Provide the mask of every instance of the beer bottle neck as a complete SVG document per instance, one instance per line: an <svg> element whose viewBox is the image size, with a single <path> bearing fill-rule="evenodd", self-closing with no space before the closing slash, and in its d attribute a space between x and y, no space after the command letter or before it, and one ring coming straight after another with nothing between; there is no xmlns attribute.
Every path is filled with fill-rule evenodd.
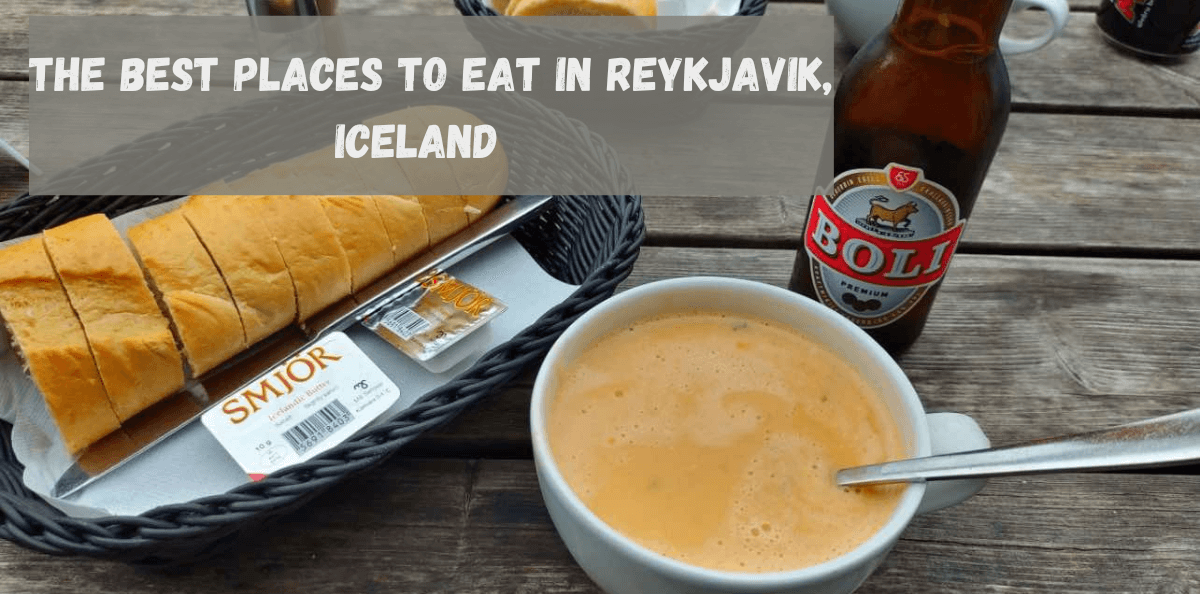
<svg viewBox="0 0 1200 600"><path fill-rule="evenodd" d="M922 54L941 56L954 60L975 60L990 55L997 47L999 35L1013 0L904 0L893 25L892 36L898 42Z"/></svg>

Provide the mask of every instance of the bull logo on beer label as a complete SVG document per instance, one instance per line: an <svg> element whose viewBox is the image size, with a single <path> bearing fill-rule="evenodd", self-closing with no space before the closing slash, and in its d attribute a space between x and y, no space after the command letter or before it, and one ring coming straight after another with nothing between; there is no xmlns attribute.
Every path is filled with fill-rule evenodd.
<svg viewBox="0 0 1200 600"><path fill-rule="evenodd" d="M949 190L924 178L923 170L891 163L884 169L863 169L848 171L836 177L825 193L819 193L813 199L805 232L805 248L812 261L811 276L819 299L865 329L880 327L899 319L921 300L929 289L942 278L960 239L965 223L960 217L957 201Z"/></svg>

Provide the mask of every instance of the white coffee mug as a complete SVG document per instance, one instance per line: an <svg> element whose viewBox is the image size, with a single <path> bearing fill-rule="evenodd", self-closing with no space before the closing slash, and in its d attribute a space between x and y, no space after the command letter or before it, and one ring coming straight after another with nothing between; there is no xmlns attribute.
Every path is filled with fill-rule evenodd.
<svg viewBox="0 0 1200 600"><path fill-rule="evenodd" d="M791 326L826 345L859 370L884 399L913 457L986 448L990 444L976 422L963 415L952 413L926 414L914 389L894 360L860 328L823 305L778 287L739 279L712 277L690 277L647 284L618 295L598 305L569 327L552 347L537 376L532 395L531 427L535 464L542 495L554 525L574 559L604 591L624 593L686 592L849 592L857 588L881 562L915 515L960 503L983 487L982 479L910 484L890 519L873 537L844 555L806 569L764 574L727 572L693 566L646 549L612 528L590 511L564 480L548 444L547 411L553 399L558 374L601 336L650 316L689 310L721 311L768 319Z"/></svg>
<svg viewBox="0 0 1200 600"><path fill-rule="evenodd" d="M891 23L897 12L901 0L825 0L827 11L832 15L839 30L856 47L862 46ZM1000 49L1002 54L1008 55L1033 51L1047 44L1060 34L1067 24L1070 12L1067 0L1014 0L1011 11L1015 12L1035 7L1045 10L1051 22L1041 35L1031 38L1014 38L1002 33L1000 37Z"/></svg>

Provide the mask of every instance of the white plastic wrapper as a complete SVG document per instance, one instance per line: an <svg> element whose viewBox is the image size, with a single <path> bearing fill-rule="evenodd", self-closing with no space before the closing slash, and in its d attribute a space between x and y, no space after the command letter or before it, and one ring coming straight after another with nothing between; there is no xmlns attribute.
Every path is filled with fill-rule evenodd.
<svg viewBox="0 0 1200 600"><path fill-rule="evenodd" d="M24 484L70 516L136 515L161 505L189 501L209 495L219 494L251 481L248 476L198 419L124 465L64 499L50 498L50 490L73 463L65 450L39 391L24 371L15 352L0 327L0 419L12 423L14 453L25 467ZM559 282L544 271L514 239L505 237L447 271L488 290L510 308L489 323L490 336L482 337L471 355L442 373L435 373L423 368L370 331L357 325L345 332L401 389L399 400L376 420L385 420L408 407L427 392L446 383L469 368L479 356L533 324L541 315L570 296L578 287ZM133 225L174 208L179 203L169 203L134 212L113 221L121 232ZM19 241L0 242L0 247Z"/></svg>

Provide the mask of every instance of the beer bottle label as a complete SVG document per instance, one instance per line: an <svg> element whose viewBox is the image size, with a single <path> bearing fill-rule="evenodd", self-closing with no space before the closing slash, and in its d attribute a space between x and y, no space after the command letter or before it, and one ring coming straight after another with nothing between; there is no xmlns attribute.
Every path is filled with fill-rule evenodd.
<svg viewBox="0 0 1200 600"><path fill-rule="evenodd" d="M949 190L924 178L923 170L893 163L882 169L856 169L836 176L828 189L814 197L805 228L805 248L810 258L813 287L820 301L844 315L864 329L880 327L896 321L920 302L928 290L941 279L956 248L964 227L956 199Z"/></svg>

